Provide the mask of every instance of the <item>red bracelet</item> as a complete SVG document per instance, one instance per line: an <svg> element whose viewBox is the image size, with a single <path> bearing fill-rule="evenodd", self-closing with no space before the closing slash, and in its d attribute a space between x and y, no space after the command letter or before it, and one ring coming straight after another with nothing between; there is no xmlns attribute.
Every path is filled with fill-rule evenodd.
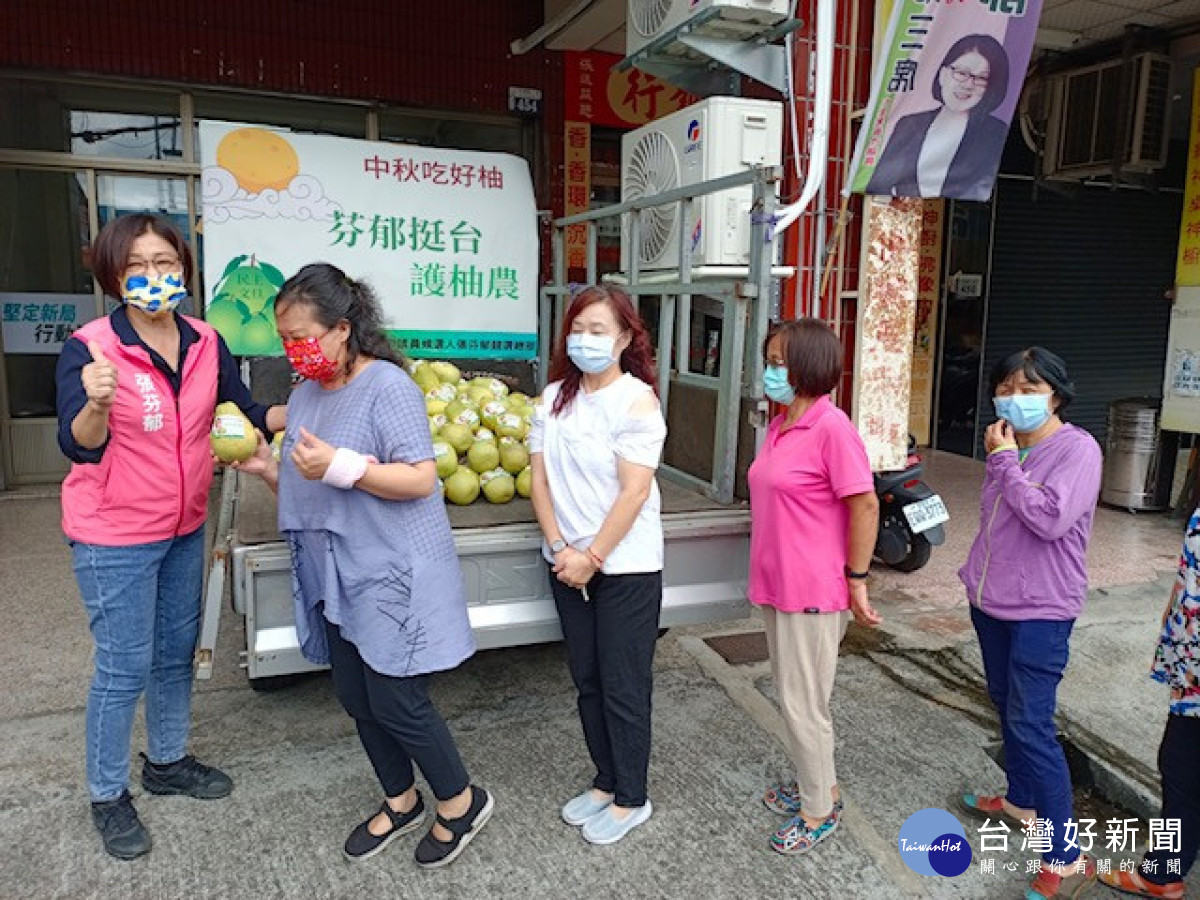
<svg viewBox="0 0 1200 900"><path fill-rule="evenodd" d="M589 547L586 551L586 554L597 570L602 570L605 561Z"/></svg>

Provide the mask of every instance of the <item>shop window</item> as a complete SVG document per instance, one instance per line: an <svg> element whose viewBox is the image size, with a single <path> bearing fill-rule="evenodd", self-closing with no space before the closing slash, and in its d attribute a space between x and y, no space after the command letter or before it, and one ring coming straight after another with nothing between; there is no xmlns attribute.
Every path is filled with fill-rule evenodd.
<svg viewBox="0 0 1200 900"><path fill-rule="evenodd" d="M101 112L75 110L70 113L71 151L77 155L143 160L181 159L183 155L181 122L178 116L167 116Z"/></svg>
<svg viewBox="0 0 1200 900"><path fill-rule="evenodd" d="M173 90L99 86L68 81L54 82L29 79L0 79L0 147L12 149L69 152L86 156L103 156L134 159L172 159L181 156L179 93Z"/></svg>
<svg viewBox="0 0 1200 900"><path fill-rule="evenodd" d="M69 173L0 169L0 195L7 199L0 207L0 246L6 248L0 270L0 289L6 338L5 362L9 408L6 413L14 419L55 415L54 371L61 344L73 328L94 314L93 282L85 263L85 249L88 244L88 213L86 197L76 178ZM63 312L64 306L71 309L70 316Z"/></svg>

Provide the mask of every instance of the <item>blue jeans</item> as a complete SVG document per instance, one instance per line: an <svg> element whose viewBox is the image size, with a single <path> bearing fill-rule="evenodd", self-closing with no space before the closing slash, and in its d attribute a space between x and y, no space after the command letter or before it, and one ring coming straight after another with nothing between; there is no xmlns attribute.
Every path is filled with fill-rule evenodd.
<svg viewBox="0 0 1200 900"><path fill-rule="evenodd" d="M1046 863L1071 864L1079 857L1079 847L1066 848L1065 836L1066 823L1073 818L1073 792L1065 754L1057 739L1055 720L1056 691L1068 661L1069 639L1074 622L1047 620L1008 621L997 619L973 607L970 614L979 639L989 694L999 714L1002 730L1008 786L1007 799L1016 807L1035 809L1039 819L1049 820L1053 828L1050 852L1042 854Z"/></svg>
<svg viewBox="0 0 1200 900"><path fill-rule="evenodd" d="M89 792L94 802L116 799L125 791L129 781L131 735L139 696L145 691L148 756L153 763L171 763L184 756L189 731L194 652L199 630L204 563L204 527L189 535L145 544L115 547L72 542L73 564L95 645L95 670L87 702L86 723L86 767Z"/></svg>

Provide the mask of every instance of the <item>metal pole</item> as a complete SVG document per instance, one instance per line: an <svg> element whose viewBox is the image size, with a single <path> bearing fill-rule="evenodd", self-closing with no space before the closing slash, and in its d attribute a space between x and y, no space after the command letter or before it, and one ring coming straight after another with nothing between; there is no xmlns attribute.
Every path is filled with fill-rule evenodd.
<svg viewBox="0 0 1200 900"><path fill-rule="evenodd" d="M597 240L598 222L589 222L584 225L586 229L586 280L589 287L598 284L597 260Z"/></svg>
<svg viewBox="0 0 1200 900"><path fill-rule="evenodd" d="M658 364L659 397L664 419L667 414L670 390L671 364L673 349L673 333L676 304L676 295L661 295L660 300Z"/></svg>
<svg viewBox="0 0 1200 900"><path fill-rule="evenodd" d="M720 503L727 504L733 501L740 419L741 373L738 362L744 358L746 339L746 300L735 292L723 298L724 335L720 353L720 366L713 459L713 497Z"/></svg>
<svg viewBox="0 0 1200 900"><path fill-rule="evenodd" d="M627 272L630 285L635 285L639 283L641 221L640 223L641 210L631 210L629 223L630 247ZM635 293L630 295L636 309L640 308L639 295Z"/></svg>

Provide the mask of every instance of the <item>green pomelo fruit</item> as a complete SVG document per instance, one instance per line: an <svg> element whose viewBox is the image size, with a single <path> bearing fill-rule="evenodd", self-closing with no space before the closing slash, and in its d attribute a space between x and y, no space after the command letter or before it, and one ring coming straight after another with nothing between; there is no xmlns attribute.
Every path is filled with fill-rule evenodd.
<svg viewBox="0 0 1200 900"><path fill-rule="evenodd" d="M432 444L435 457L437 474L439 478L444 479L450 476L459 468L457 452L451 445L443 441L436 441Z"/></svg>
<svg viewBox="0 0 1200 900"><path fill-rule="evenodd" d="M431 369L443 383L453 386L457 384L461 377L460 370L454 365L448 362L442 361L437 361L429 363Z"/></svg>
<svg viewBox="0 0 1200 900"><path fill-rule="evenodd" d="M523 439L527 433L528 427L527 422L520 416L510 412L502 415L497 418L495 430L497 434L518 439Z"/></svg>
<svg viewBox="0 0 1200 900"><path fill-rule="evenodd" d="M497 444L498 440L496 434L486 427L481 426L475 429L473 436L476 442L485 441Z"/></svg>
<svg viewBox="0 0 1200 900"><path fill-rule="evenodd" d="M482 489L485 499L494 504L501 504L511 502L516 492L515 481L511 475L502 469L496 469L481 477Z"/></svg>
<svg viewBox="0 0 1200 900"><path fill-rule="evenodd" d="M483 405L480 410L482 420L485 426L494 431L499 417L509 411L504 402L497 400L491 400Z"/></svg>
<svg viewBox="0 0 1200 900"><path fill-rule="evenodd" d="M244 461L254 455L258 444L258 438L253 425L236 404L229 402L223 402L216 407L210 437L210 443L214 455L223 462Z"/></svg>
<svg viewBox="0 0 1200 900"><path fill-rule="evenodd" d="M499 448L500 465L508 472L513 475L517 475L529 465L530 459L529 453L522 443L513 443Z"/></svg>
<svg viewBox="0 0 1200 900"><path fill-rule="evenodd" d="M525 467L517 476L515 482L517 493L522 497L527 499L530 498L532 490L532 472L531 467Z"/></svg>
<svg viewBox="0 0 1200 900"><path fill-rule="evenodd" d="M466 407L456 415L452 417L451 421L460 424L467 426L472 432L481 425L480 414L470 407Z"/></svg>
<svg viewBox="0 0 1200 900"><path fill-rule="evenodd" d="M426 393L426 399L432 399L439 400L448 404L456 399L456 391L452 385L446 385L442 384Z"/></svg>
<svg viewBox="0 0 1200 900"><path fill-rule="evenodd" d="M440 387L441 383L437 376L428 365L422 365L414 372L413 377L415 382L421 389L423 393L427 393Z"/></svg>
<svg viewBox="0 0 1200 900"><path fill-rule="evenodd" d="M427 415L431 416L440 414L444 414L448 404L444 401L427 397L426 402Z"/></svg>
<svg viewBox="0 0 1200 900"><path fill-rule="evenodd" d="M446 499L450 502L462 506L469 505L480 495L480 480L478 474L466 467L460 467L448 478L444 480L444 491Z"/></svg>
<svg viewBox="0 0 1200 900"><path fill-rule="evenodd" d="M472 444L467 453L467 461L471 468L476 472L481 474L495 469L501 463L501 453L494 443L483 441L477 441Z"/></svg>
<svg viewBox="0 0 1200 900"><path fill-rule="evenodd" d="M531 402L529 397L525 394L521 392L512 392L506 396L506 401L510 406L517 405L530 405Z"/></svg>
<svg viewBox="0 0 1200 900"><path fill-rule="evenodd" d="M466 453L474 441L472 430L463 424L451 422L443 426L439 432L439 437L445 442L451 445L458 454Z"/></svg>
<svg viewBox="0 0 1200 900"><path fill-rule="evenodd" d="M475 406L479 408L495 399L489 390L473 387L467 390L466 395Z"/></svg>
<svg viewBox="0 0 1200 900"><path fill-rule="evenodd" d="M461 397L457 397L447 404L444 411L449 420L454 421L459 414L465 410L470 409L475 410L474 403L467 402Z"/></svg>

